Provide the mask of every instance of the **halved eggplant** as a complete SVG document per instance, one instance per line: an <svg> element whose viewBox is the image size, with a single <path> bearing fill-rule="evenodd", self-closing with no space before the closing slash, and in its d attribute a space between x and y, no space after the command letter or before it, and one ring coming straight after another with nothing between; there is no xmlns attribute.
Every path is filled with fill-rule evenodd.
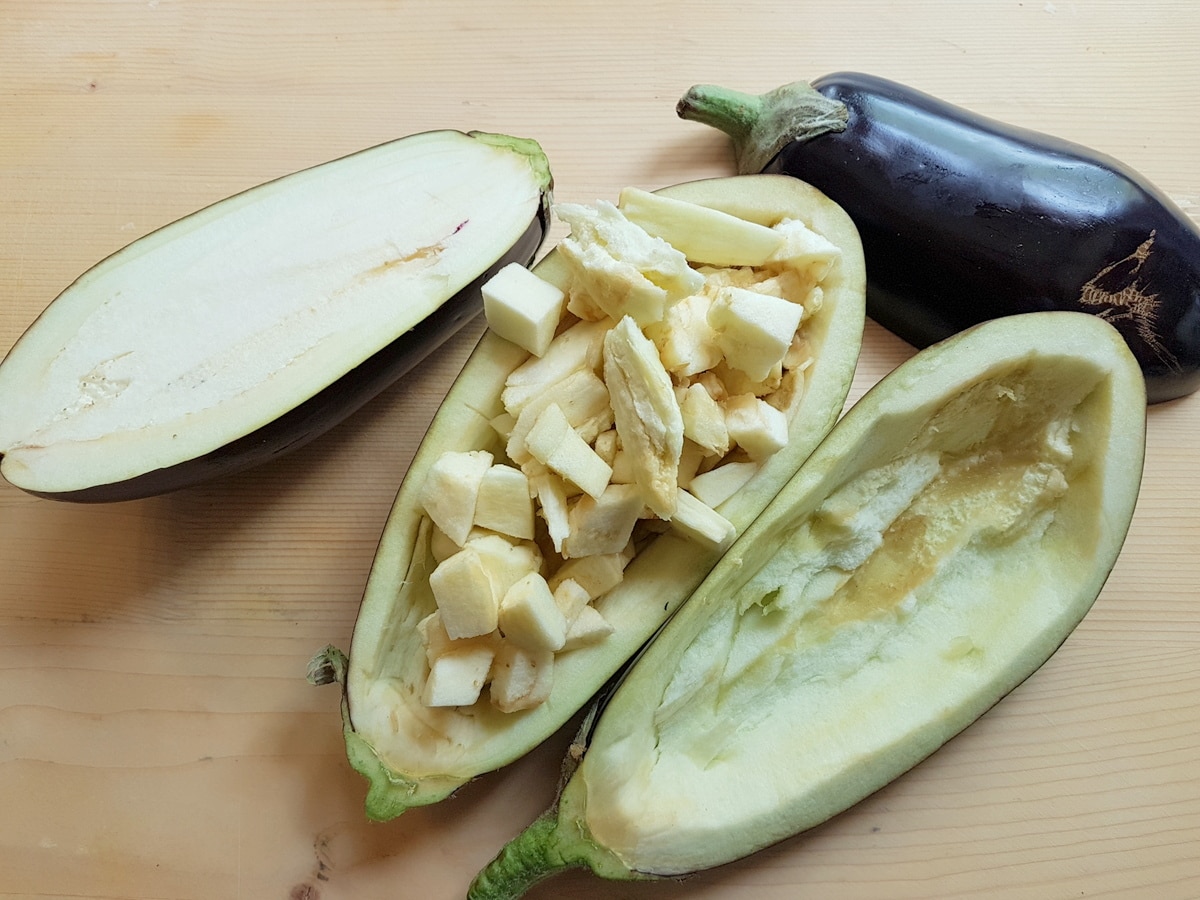
<svg viewBox="0 0 1200 900"><path fill-rule="evenodd" d="M535 141L501 135L446 130L416 134L278 179L228 198L141 238L89 270L55 299L12 348L0 368L0 472L11 484L38 496L77 501L124 500L161 493L254 465L299 446L338 423L416 364L481 310L480 285L509 261L529 264L545 236L551 183L548 161Z"/></svg>
<svg viewBox="0 0 1200 900"><path fill-rule="evenodd" d="M1136 360L1114 327L1082 312L1044 312L997 319L927 349L898 368L856 404L631 668L571 755L583 754L553 808L514 840L476 879L469 896L478 900L516 897L554 871L578 865L617 879L681 875L732 861L827 820L905 772L989 709L1050 657L1091 607L1121 549L1138 495L1144 454L1145 386Z"/></svg>
<svg viewBox="0 0 1200 900"><path fill-rule="evenodd" d="M348 660L332 648L315 658L311 680L344 682L343 722L349 760L370 782L365 808L370 818L385 821L409 808L438 801L477 776L516 760L555 732L611 678L692 592L721 553L670 531L652 538L628 565L622 582L596 602L615 631L601 642L560 654L554 663L553 689L545 703L519 712L502 712L483 699L471 706L430 708L420 701L428 664L418 624L437 609L428 581L435 562L430 545L431 527L421 508L420 493L433 464L447 451L487 450L504 459L504 445L490 423L503 411L501 396L507 377L529 354L489 330L468 361L435 418L404 479L387 522L364 595ZM856 231L841 209L808 185L782 176L750 176L694 182L665 189L658 193L766 225L797 218L841 249L840 259L824 279L824 301L804 327L814 361L787 414L789 440L736 495L717 508L739 533L749 525L817 444L839 416L855 369L864 323L865 271ZM534 269L540 277L560 286L568 286L567 265L557 249Z"/></svg>

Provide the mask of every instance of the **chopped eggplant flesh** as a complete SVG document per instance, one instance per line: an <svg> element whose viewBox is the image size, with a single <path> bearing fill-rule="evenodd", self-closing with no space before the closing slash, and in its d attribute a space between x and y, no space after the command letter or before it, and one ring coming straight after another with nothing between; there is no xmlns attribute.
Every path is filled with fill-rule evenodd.
<svg viewBox="0 0 1200 900"><path fill-rule="evenodd" d="M822 305L822 279L840 255L837 248L797 219L763 225L688 202L626 191L633 219L613 204L563 204L557 212L573 229L561 246L569 274L561 289L534 276L502 271L483 289L507 338L531 351L504 382L503 412L492 421L504 448L444 452L430 472L422 492L431 558L425 562L437 609L420 622L431 682L459 678L460 690L424 690L425 706L470 706L491 682L491 703L509 712L530 708L548 699L556 655L605 638L613 631L604 614L604 593L620 581L624 568L664 527L721 551L733 541L735 529L718 508L788 441L789 417L803 393L804 373L812 363L804 325ZM458 663L486 637L494 665L485 677ZM577 571L595 557L609 561L612 577L595 582ZM549 343L539 338L551 309L559 318ZM717 254L754 265L709 265L705 260ZM513 687L513 668L532 673ZM692 257L657 235L665 233L689 251Z"/></svg>

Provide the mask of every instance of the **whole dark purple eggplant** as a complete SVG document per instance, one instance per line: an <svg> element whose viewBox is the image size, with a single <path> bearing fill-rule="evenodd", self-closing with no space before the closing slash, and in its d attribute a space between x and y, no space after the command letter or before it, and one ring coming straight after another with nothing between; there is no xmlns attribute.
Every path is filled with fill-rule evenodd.
<svg viewBox="0 0 1200 900"><path fill-rule="evenodd" d="M1200 228L1159 190L1123 163L1073 143L988 119L895 82L864 74L840 73L753 96L703 84L690 89L678 103L679 116L717 127L733 138L739 171L785 173L815 185L848 212L860 230L868 265L868 315L907 341L921 348L981 321L1008 314L1051 309L1079 310L1100 316L1119 328L1143 368L1150 403L1178 398L1200 388Z"/></svg>

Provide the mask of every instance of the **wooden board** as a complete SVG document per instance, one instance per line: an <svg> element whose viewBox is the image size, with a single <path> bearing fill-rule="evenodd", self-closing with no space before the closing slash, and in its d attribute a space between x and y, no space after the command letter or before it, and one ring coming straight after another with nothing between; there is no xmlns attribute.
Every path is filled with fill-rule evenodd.
<svg viewBox="0 0 1200 900"><path fill-rule="evenodd" d="M1200 206L1199 5L1187 0L1128 3L1069 0L996 3L611 3L198 0L42 0L0 5L0 352L84 268L148 231L244 187L396 136L436 127L475 128L537 137L552 158L559 201L611 200L624 185L655 186L732 171L723 138L673 115L674 100L693 82L714 82L754 91L851 67L893 77L993 116L1077 140L1128 161L1194 213ZM422 368L319 441L264 468L168 496L109 506L60 505L0 486L0 897L348 900L461 897L475 870L551 799L566 730L519 764L472 784L451 801L378 826L363 819L363 783L343 758L335 690L305 683L307 660L327 643L347 647L366 574L388 507L418 440L479 330L472 328ZM1006 898L1114 897L1192 900L1200 895L1200 516L1200 398L1151 408L1146 479L1127 547L1094 611L1043 670L928 762L826 826L744 861L678 884L611 885L577 872L533 891L534 898ZM872 324L854 390L855 397L912 351Z"/></svg>

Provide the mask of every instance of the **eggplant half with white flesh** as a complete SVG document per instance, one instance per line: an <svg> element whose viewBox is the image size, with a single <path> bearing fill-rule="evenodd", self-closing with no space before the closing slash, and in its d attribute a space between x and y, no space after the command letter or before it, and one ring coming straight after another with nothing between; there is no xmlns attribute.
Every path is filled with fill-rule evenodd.
<svg viewBox="0 0 1200 900"><path fill-rule="evenodd" d="M532 272L509 268L484 287L490 327L453 385L416 453L395 500L368 580L348 656L330 647L314 658L310 680L343 683L343 724L349 760L369 780L366 814L379 821L442 799L477 776L511 763L560 729L629 660L687 598L735 537L752 522L838 419L852 380L864 327L865 265L854 226L838 206L800 181L782 176L748 176L693 182L651 192L628 188L618 203L560 204L554 210L572 231Z"/></svg>
<svg viewBox="0 0 1200 900"><path fill-rule="evenodd" d="M481 284L505 264L531 262L548 229L551 175L546 157L535 141L496 134L444 130L415 134L283 177L230 197L138 239L86 272L49 305L0 363L0 473L15 486L39 496L74 501L126 500L161 493L261 463L310 440L338 423L406 372L482 310Z"/></svg>
<svg viewBox="0 0 1200 900"><path fill-rule="evenodd" d="M1043 312L994 319L924 350L892 372L853 407L632 666L573 748L557 805L512 841L474 881L471 900L514 898L554 871L582 866L613 880L676 876L731 862L828 820L912 768L997 703L1053 655L1093 604L1120 552L1134 509L1142 475L1146 410L1143 375L1119 332L1099 318L1076 312Z"/></svg>
<svg viewBox="0 0 1200 900"><path fill-rule="evenodd" d="M836 73L808 83L796 82L755 97L708 84L691 87L676 106L680 116L716 127L732 136L739 172L786 173L813 184L845 208L859 228L869 264L868 316L920 348L976 323L1003 315L1042 310L1075 310L1103 317L1120 330L1144 369L1149 403L1185 396L1200 387L1200 227L1165 194L1124 163L1080 145L989 119L889 80L857 73Z"/></svg>

